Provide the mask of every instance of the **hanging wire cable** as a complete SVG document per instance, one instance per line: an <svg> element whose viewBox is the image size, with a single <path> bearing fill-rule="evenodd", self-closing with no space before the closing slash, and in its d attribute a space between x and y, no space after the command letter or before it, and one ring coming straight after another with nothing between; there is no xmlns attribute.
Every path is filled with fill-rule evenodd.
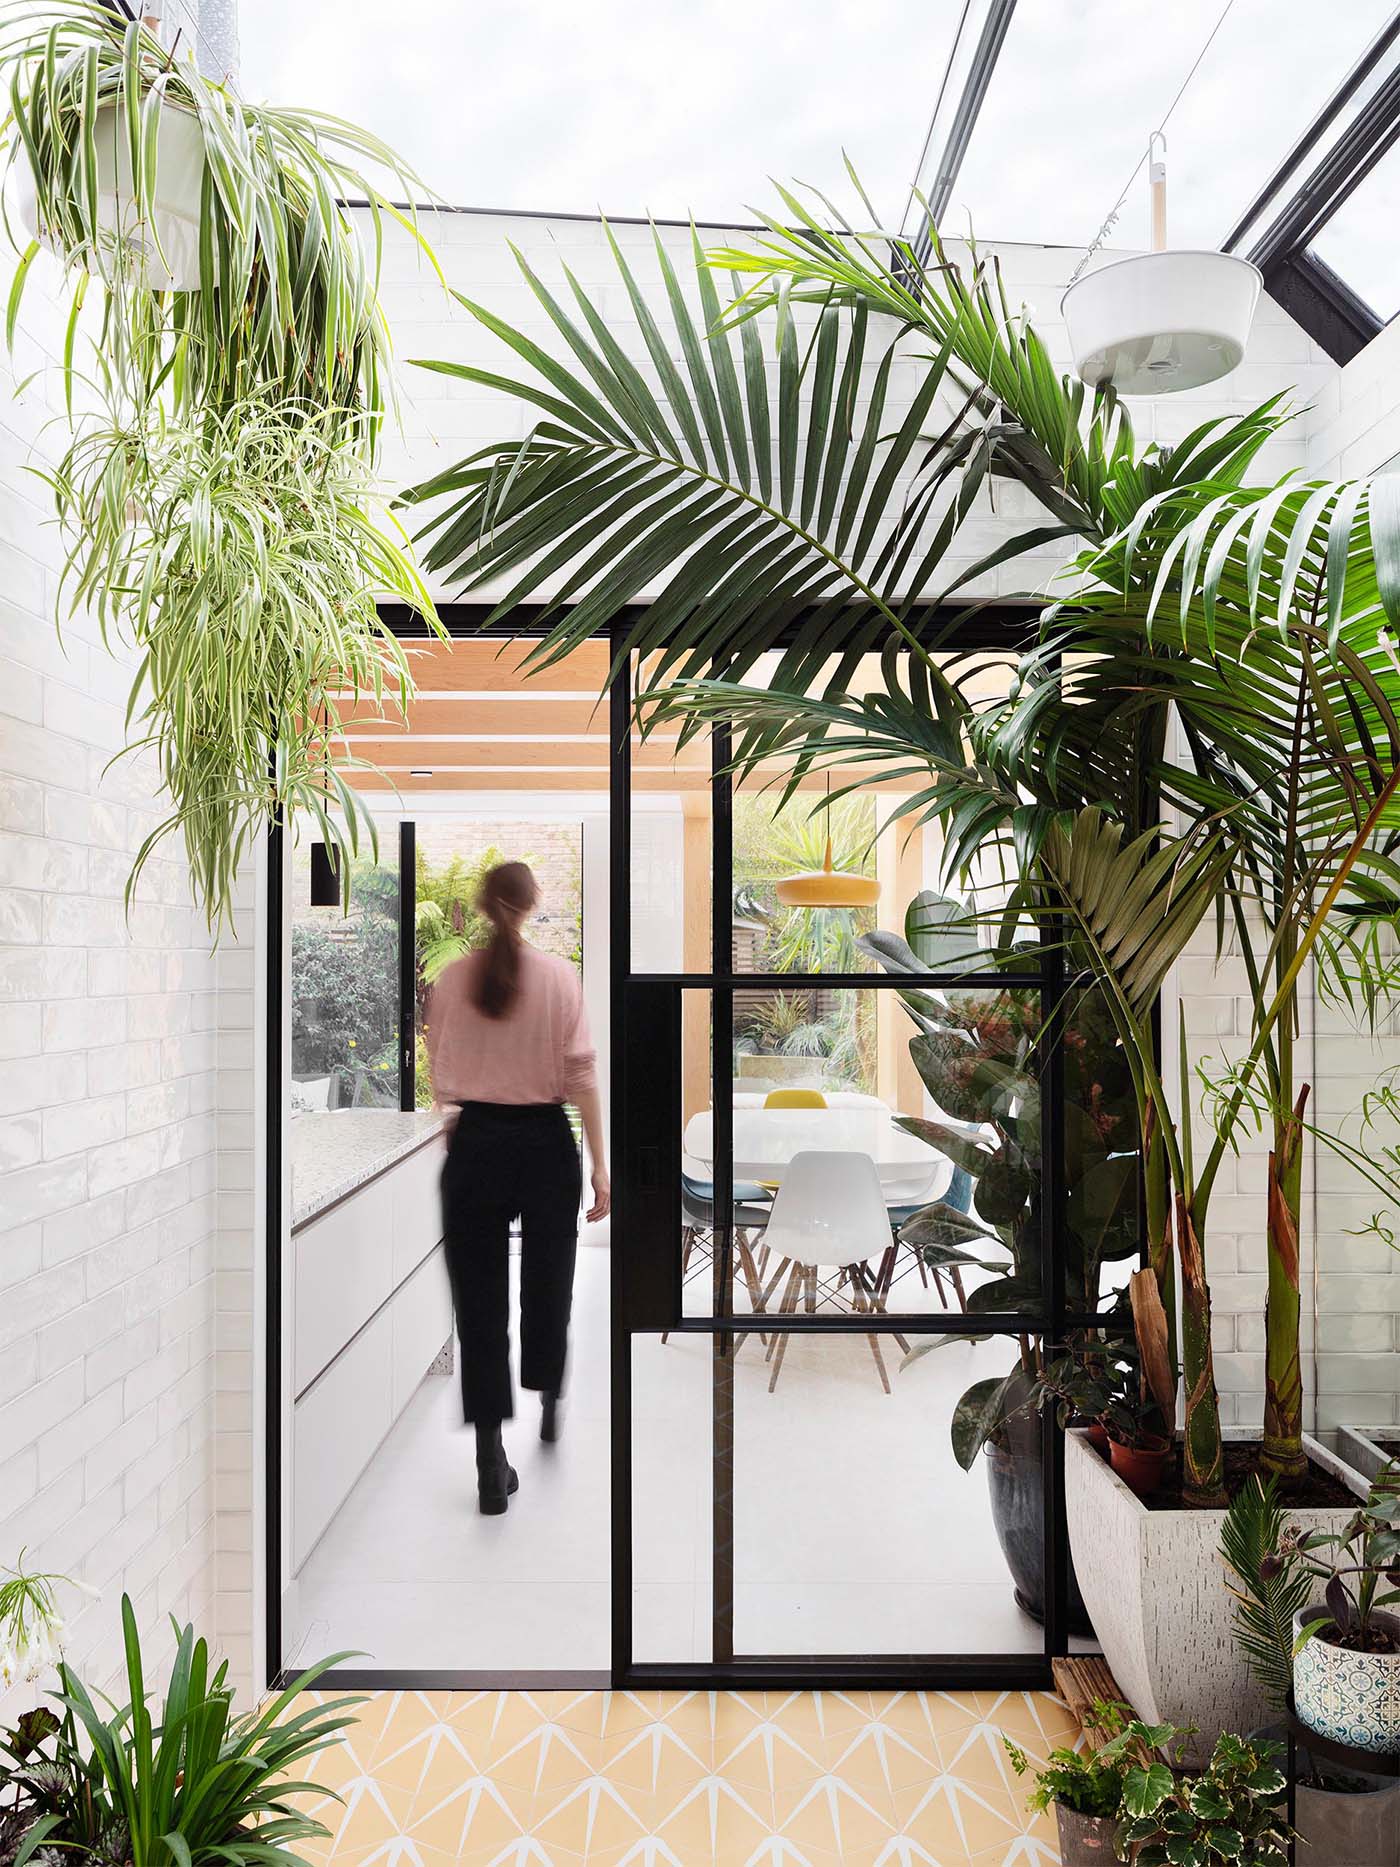
<svg viewBox="0 0 1400 1867"><path fill-rule="evenodd" d="M1118 198L1086 249L1068 282L1074 284L1093 255L1103 243L1117 222L1131 190L1149 156L1150 151L1158 139L1165 145L1165 128L1204 60L1234 6L1234 0L1226 0L1225 5L1163 116L1137 160Z"/></svg>

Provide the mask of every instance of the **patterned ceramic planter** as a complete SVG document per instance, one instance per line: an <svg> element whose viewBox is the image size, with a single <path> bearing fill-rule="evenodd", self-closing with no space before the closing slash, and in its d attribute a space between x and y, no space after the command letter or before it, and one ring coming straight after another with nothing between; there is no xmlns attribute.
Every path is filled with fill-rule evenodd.
<svg viewBox="0 0 1400 1867"><path fill-rule="evenodd" d="M1315 1636L1300 1649L1294 1662L1294 1705L1300 1720L1319 1735L1361 1750L1387 1754L1400 1753L1400 1652L1368 1653L1341 1647ZM1295 1616L1295 1635L1309 1622L1328 1619L1326 1607L1313 1605ZM1400 1637L1400 1617L1378 1611L1374 1619Z"/></svg>

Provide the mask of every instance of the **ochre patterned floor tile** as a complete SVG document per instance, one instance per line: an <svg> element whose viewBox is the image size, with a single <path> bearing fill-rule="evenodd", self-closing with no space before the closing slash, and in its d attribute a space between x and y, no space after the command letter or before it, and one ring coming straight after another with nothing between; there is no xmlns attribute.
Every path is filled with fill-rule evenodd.
<svg viewBox="0 0 1400 1867"><path fill-rule="evenodd" d="M370 1695L345 1743L315 1760L308 1775L345 1800L308 1796L299 1803L331 1830L329 1840L305 1844L305 1858L320 1867L1055 1867L1054 1824L1025 1810L1024 1787L1009 1769L1001 1739L1004 1732L1037 1756L1077 1735L1067 1708L1046 1694L824 1691L819 1692L407 1692Z"/></svg>

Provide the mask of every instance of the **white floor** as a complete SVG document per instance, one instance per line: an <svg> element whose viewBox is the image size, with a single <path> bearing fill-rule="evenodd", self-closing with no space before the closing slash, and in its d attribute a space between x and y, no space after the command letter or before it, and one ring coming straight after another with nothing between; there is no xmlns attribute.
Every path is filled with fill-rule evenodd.
<svg viewBox="0 0 1400 1867"><path fill-rule="evenodd" d="M1042 1631L1017 1609L991 1522L982 1464L965 1475L952 1457L947 1428L955 1400L972 1381L1006 1370L1012 1350L1007 1342L950 1343L901 1371L899 1349L885 1343L893 1393L885 1395L864 1337L792 1337L775 1393L761 1342L750 1339L733 1365L733 1644L735 1653L1038 1652ZM287 1606L292 1664L351 1648L382 1669L606 1671L610 1660L608 1273L605 1227L580 1245L565 1433L555 1448L539 1444L535 1397L523 1394L505 1435L521 1484L504 1517L482 1518L475 1506L472 1436L462 1428L455 1379L429 1376L308 1560ZM707 1336L640 1339L633 1348L634 1652L640 1662L711 1659L713 1350Z"/></svg>

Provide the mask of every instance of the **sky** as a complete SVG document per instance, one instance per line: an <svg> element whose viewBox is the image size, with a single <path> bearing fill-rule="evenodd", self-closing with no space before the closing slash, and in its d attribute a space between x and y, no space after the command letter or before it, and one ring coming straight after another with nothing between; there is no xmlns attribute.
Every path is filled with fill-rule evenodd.
<svg viewBox="0 0 1400 1867"><path fill-rule="evenodd" d="M766 177L811 182L847 201L842 151L849 153L887 225L900 223L964 0L807 0L648 0L520 0L505 9L470 0L241 0L242 88L246 96L319 107L358 120L397 147L441 196L458 206L732 220L775 201ZM1213 28L1226 17L1168 126L1169 241L1213 247L1393 8L1381 0L1149 0L1020 0L944 226L988 238L1083 245L1093 237ZM1111 241L1128 247L1146 244L1148 188L1139 174Z"/></svg>

